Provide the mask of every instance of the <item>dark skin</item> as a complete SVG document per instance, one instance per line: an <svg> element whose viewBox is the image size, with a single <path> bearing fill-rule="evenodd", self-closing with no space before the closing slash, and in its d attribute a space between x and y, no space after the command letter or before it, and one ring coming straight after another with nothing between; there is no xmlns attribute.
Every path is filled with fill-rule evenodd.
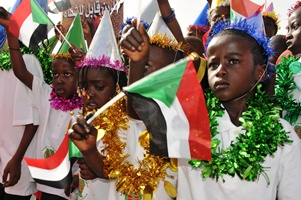
<svg viewBox="0 0 301 200"><path fill-rule="evenodd" d="M129 73L129 84L133 83L138 80L139 80L150 73L168 65L178 60L184 56L181 53L150 44L148 35L144 29L143 25L144 24L140 23L137 31L136 26L136 18L132 22L132 26L128 26L124 28L124 33L120 41L120 45L123 50L129 58L129 64L130 68ZM127 109L129 116L135 119L139 119L136 113L130 105L129 102Z"/></svg>
<svg viewBox="0 0 301 200"><path fill-rule="evenodd" d="M180 26L177 20L175 19L168 23L167 24L167 25L170 30L173 34L177 41L178 42L183 42L185 43L183 34L181 30ZM157 0L161 15L163 16L161 17L168 17L171 13L172 12L171 7L168 0Z"/></svg>
<svg viewBox="0 0 301 200"><path fill-rule="evenodd" d="M54 89L58 96L67 98L73 95L76 91L77 82L76 77L76 73L73 65L69 62L62 58L60 58L53 61L53 83ZM10 50L11 60L13 68L14 73L18 79L26 85L30 89L32 89L33 76L27 69L24 62L22 55L20 51ZM18 39L8 32L11 14L7 12L4 8L0 7L0 16L3 16L0 19L0 24L6 28L7 34L7 38L9 47L17 49L20 48Z"/></svg>
<svg viewBox="0 0 301 200"><path fill-rule="evenodd" d="M72 96L76 92L77 86L76 72L74 68L74 63L70 62L63 58L58 58L53 61L53 86L55 91L59 97L63 97L68 98ZM30 89L32 89L32 85L34 76L28 71L25 65L21 52L14 50L10 50L11 61L13 68L14 73L18 79ZM18 49L20 48L18 39L15 37L8 31L11 14L2 7L0 7L0 24L6 29L8 45L11 48ZM19 160L20 155L27 149L30 142L33 137L34 133L31 132L24 141L22 140L20 144L20 148L19 148L21 152L17 154L18 156L13 160ZM16 178L10 182L8 180L7 184L12 184L16 182ZM3 177L3 181L7 182L6 181L6 177ZM37 127L30 127L32 131L35 128ZM14 176L18 178L18 175Z"/></svg>
<svg viewBox="0 0 301 200"><path fill-rule="evenodd" d="M290 16L288 20L288 25L287 27L288 31L286 35L287 42L286 43L288 47L288 50L290 50L294 56L300 56L301 54L301 7L298 7Z"/></svg>
<svg viewBox="0 0 301 200"><path fill-rule="evenodd" d="M247 41L241 37L233 35L225 35L221 36L217 36L212 39L208 47L207 53L208 63L207 65L208 69L208 81L211 90L222 103L229 115L233 124L237 126L240 126L239 118L246 109L247 111L246 99L253 96L255 92L254 87L261 79L264 72L264 66L259 66L261 65L254 66L253 55L251 51L249 50Z"/></svg>
<svg viewBox="0 0 301 200"><path fill-rule="evenodd" d="M271 43L274 50L274 52L275 54L271 56L270 61L270 63L275 64L276 64L276 62L278 58L287 48L286 42L286 38L285 35L276 35L272 37L271 38Z"/></svg>
<svg viewBox="0 0 301 200"><path fill-rule="evenodd" d="M270 38L277 34L278 28L273 19L269 17L263 17L264 24L265 28L266 35L269 39Z"/></svg>
<svg viewBox="0 0 301 200"><path fill-rule="evenodd" d="M4 187L8 187L13 186L18 183L19 180L21 176L21 163L28 147L30 145L31 141L35 134L38 127L32 124L28 124L30 125L26 125L23 135L18 148L13 156L7 164L3 172L2 179L2 183Z"/></svg>
<svg viewBox="0 0 301 200"><path fill-rule="evenodd" d="M187 34L187 36L193 36L201 40L202 40L203 37L206 32L199 31L197 30L193 27L191 28L190 28Z"/></svg>
<svg viewBox="0 0 301 200"><path fill-rule="evenodd" d="M34 126L33 124L28 124L30 125L26 125L21 141L18 148L16 152L9 162L7 164L4 170L2 178L3 186L6 187L12 186L16 184L19 180L21 175L21 162L26 151L36 131L38 126ZM11 47L15 45L17 46L14 48L19 48L19 43L17 39L11 35L8 31L8 26L11 15L11 14L6 11L3 7L0 7L0 23L6 30L7 35L8 43L10 47ZM18 61L25 68L25 64L22 56L20 52L18 51L11 52L11 61L13 66L18 65ZM31 73L23 75L21 76L25 78L29 78L29 80L26 80L27 85L31 87L30 79L31 80L32 80L32 76L28 75ZM8 180L8 176L9 174L9 178Z"/></svg>
<svg viewBox="0 0 301 200"><path fill-rule="evenodd" d="M229 19L230 17L230 6L221 6L217 7L210 11L208 18L209 22L209 25L212 27L215 22L221 19Z"/></svg>
<svg viewBox="0 0 301 200"><path fill-rule="evenodd" d="M97 130L92 126L88 124L88 129L83 127L86 122L83 116L77 116L77 124L73 125L72 129L75 130L68 136L80 150L84 158L79 160L80 174L83 179L90 180L98 177L102 178L106 178L103 173L103 160L104 158L99 152L96 145L97 134ZM83 75L83 70L80 71L79 76L79 88L86 91L86 95L81 95L86 108L90 111L92 111L101 107L116 95L116 84L111 76L108 72L106 68L102 68L98 69L92 67L88 69L87 75Z"/></svg>

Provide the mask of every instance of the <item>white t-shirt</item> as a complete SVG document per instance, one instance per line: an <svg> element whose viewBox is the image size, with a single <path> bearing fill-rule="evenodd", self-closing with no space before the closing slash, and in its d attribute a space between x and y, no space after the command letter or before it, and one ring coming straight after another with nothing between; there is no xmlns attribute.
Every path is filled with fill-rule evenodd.
<svg viewBox="0 0 301 200"><path fill-rule="evenodd" d="M25 126L27 124L33 124L38 125L38 116L37 112L29 103L29 96L31 91L26 89L26 86L17 79L14 74L12 69L8 71L0 71L0 100L1 116L0 124L1 128L0 141L0 160L1 178L4 169L7 163L12 157L16 151L19 145L24 132ZM21 162L21 177L17 184L13 186L5 188L5 193L24 196L33 194L36 190L36 185L30 174L28 167L24 161ZM22 55L26 66L29 71L43 78L41 67L38 61L34 55ZM25 156L29 157L33 157L34 147L34 138L27 150Z"/></svg>
<svg viewBox="0 0 301 200"><path fill-rule="evenodd" d="M198 200L203 199L218 200L222 199L241 200L275 200L278 193L278 200L293 200L300 199L301 195L300 184L301 186L301 142L295 133L291 125L283 119L280 119L285 131L289 132L290 139L294 142L291 144L287 144L283 147L278 147L278 150L274 153L274 157L270 156L266 157L265 161L262 165L269 168L265 170L270 180L270 186L263 174L255 182L242 180L236 175L233 177L226 175L224 176L225 182L223 182L221 177L218 181L209 178L203 180L200 173L200 169L192 169L185 159L179 159L178 184L178 193L177 200ZM227 148L240 132L242 127L236 127L231 121L227 112L222 117L217 119L219 124L218 130L220 134L217 135L221 142L221 149Z"/></svg>
<svg viewBox="0 0 301 200"><path fill-rule="evenodd" d="M33 97L31 101L32 105L39 110L40 120L40 124L37 133L38 138L37 139L36 155L34 156L37 158L46 158L55 153L63 140L65 134L67 130L68 123L70 122L71 118L70 112L66 112L59 110L55 110L50 104L50 94L52 90L50 86L40 79L36 77L34 77L32 88L33 93ZM37 184L38 190L51 194L61 196L67 199L68 197L64 194L64 190L46 186L45 185ZM81 110L79 109L73 110L75 117Z"/></svg>
<svg viewBox="0 0 301 200"><path fill-rule="evenodd" d="M80 179L79 200L100 200L98 199L105 200L124 200L125 196L120 193L116 191L115 180L110 180L97 178L93 180L86 180ZM129 128L119 133L120 138L121 136L122 141L126 141L126 146L124 152L131 154L127 159L128 161L137 165L137 159L142 160L143 158L144 149L139 145L138 140L140 133L146 129L144 123L139 120L129 119ZM157 187L156 191L153 195L153 200L173 200L167 194L164 188L164 182L160 181L159 185ZM176 189L177 177L177 172L172 172L169 168L166 173L175 177L173 179L166 176L165 180L170 181ZM103 144L99 142L99 150L103 149Z"/></svg>

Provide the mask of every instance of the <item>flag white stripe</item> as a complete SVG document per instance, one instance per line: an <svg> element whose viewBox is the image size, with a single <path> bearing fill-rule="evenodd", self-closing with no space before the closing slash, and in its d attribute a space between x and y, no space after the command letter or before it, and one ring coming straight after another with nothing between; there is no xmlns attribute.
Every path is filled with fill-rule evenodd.
<svg viewBox="0 0 301 200"><path fill-rule="evenodd" d="M18 38L24 45L29 46L31 37L39 25L38 23L34 22L33 23L32 14L30 14L24 21L21 27L20 26L20 31L19 38Z"/></svg>
<svg viewBox="0 0 301 200"><path fill-rule="evenodd" d="M48 11L53 13L58 14L60 12L54 2L52 2L48 4Z"/></svg>
<svg viewBox="0 0 301 200"><path fill-rule="evenodd" d="M174 102L172 104L169 109L163 102L154 99L161 108L163 115L166 120L167 126L167 137L168 153L170 158L191 158L189 143L189 140L188 140L190 132L190 128L188 120L186 116L178 99L179 98L175 98ZM180 134L173 134L175 133L182 133Z"/></svg>
<svg viewBox="0 0 301 200"><path fill-rule="evenodd" d="M69 157L69 153L67 153L67 154L62 162L57 168L51 169L47 169L39 168L31 166L28 166L30 171L33 178L41 179L42 180L55 181L59 181L66 177L68 174L70 170L70 164Z"/></svg>

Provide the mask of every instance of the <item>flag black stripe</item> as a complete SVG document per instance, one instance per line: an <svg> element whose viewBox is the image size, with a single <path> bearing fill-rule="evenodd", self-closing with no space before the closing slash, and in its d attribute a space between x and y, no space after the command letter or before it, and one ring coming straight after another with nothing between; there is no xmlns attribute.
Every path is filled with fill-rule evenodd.
<svg viewBox="0 0 301 200"><path fill-rule="evenodd" d="M168 157L167 140L167 128L166 121L161 110L159 106L154 100L150 98L146 98L138 94L132 93L128 93L128 96L131 101L134 108L140 118L144 123L148 130L151 134L150 147L150 154L155 155L163 157Z"/></svg>

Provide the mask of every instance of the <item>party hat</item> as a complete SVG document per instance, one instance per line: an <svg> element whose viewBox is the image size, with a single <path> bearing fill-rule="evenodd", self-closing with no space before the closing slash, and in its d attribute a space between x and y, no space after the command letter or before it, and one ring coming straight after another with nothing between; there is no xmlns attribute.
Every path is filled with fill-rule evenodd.
<svg viewBox="0 0 301 200"><path fill-rule="evenodd" d="M65 37L70 43L74 45L82 51L87 53L87 49L84 37L81 20L79 14L77 14L72 23ZM64 40L58 51L58 53L67 53L69 48L70 48L69 44Z"/></svg>
<svg viewBox="0 0 301 200"><path fill-rule="evenodd" d="M105 10L104 14L98 27L95 33L87 53L85 59L80 63L79 67L85 67L89 66L97 68L102 67L106 67L120 71L123 71L127 73L127 69L123 63L122 63L120 54L118 48L117 43L114 32L113 27L108 10Z"/></svg>
<svg viewBox="0 0 301 200"><path fill-rule="evenodd" d="M272 1L266 8L267 9L263 10L262 15L264 17L268 17L274 20L274 21L278 28L279 28L279 15L276 14L274 10L273 3Z"/></svg>
<svg viewBox="0 0 301 200"><path fill-rule="evenodd" d="M205 32L209 30L208 15L208 11L210 7L208 2L207 1L203 9L200 13L199 15L193 24L188 27L188 31L189 30L192 28L196 29L196 30L201 32Z"/></svg>
<svg viewBox="0 0 301 200"><path fill-rule="evenodd" d="M1 49L6 41L6 34L5 30L3 26L0 26L0 47Z"/></svg>
<svg viewBox="0 0 301 200"><path fill-rule="evenodd" d="M175 50L180 50L181 48L181 44L179 44L176 40L174 36L166 24L163 20L159 13L158 11L148 31L149 39L150 37L150 42L151 44L155 44L163 48L167 48Z"/></svg>
<svg viewBox="0 0 301 200"><path fill-rule="evenodd" d="M221 7L221 6L225 7L226 6L230 6L230 1L228 0L212 0L211 6L210 9L211 10L215 9L217 7Z"/></svg>

